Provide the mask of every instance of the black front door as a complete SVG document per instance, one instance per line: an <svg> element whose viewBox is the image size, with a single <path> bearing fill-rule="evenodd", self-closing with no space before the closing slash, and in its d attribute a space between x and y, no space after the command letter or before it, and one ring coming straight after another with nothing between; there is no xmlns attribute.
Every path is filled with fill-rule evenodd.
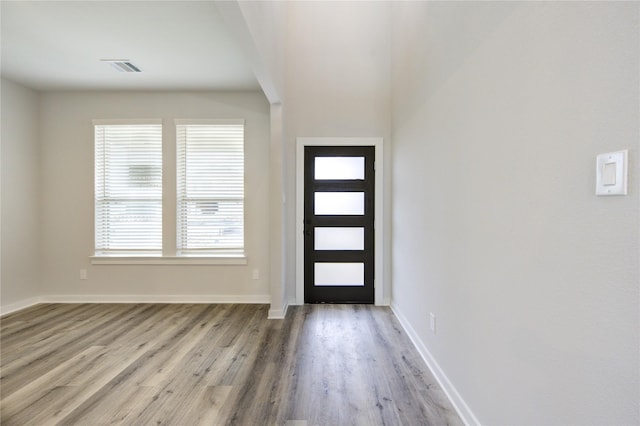
<svg viewBox="0 0 640 426"><path fill-rule="evenodd" d="M374 166L375 148L371 146L354 146L350 147L334 146L306 146L305 150L304 195L304 285L305 303L374 303Z"/></svg>

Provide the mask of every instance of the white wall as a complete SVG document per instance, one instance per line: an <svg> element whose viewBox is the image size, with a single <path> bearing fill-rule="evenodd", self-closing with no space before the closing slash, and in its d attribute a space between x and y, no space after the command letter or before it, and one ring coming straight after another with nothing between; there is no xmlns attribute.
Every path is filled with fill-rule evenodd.
<svg viewBox="0 0 640 426"><path fill-rule="evenodd" d="M229 29L241 46L251 65L255 75L266 97L271 104L270 177L269 215L270 219L270 285L271 303L270 318L280 318L285 315L289 298L285 281L286 262L285 249L286 233L284 209L284 190L285 140L283 120L285 83L287 12L289 4L282 2L244 1L240 2L224 1L216 1L216 5L224 17Z"/></svg>
<svg viewBox="0 0 640 426"><path fill-rule="evenodd" d="M286 57L285 100L285 131L287 145L285 149L286 166L285 175L287 204L285 213L287 225L286 256L288 260L286 278L291 303L295 298L295 166L295 137L383 137L388 143L390 134L390 70L389 63L390 23L389 18L390 4L386 2L359 2L353 1L337 2L311 1L307 2L289 2ZM389 189L389 181L384 184Z"/></svg>
<svg viewBox="0 0 640 426"><path fill-rule="evenodd" d="M264 73L269 75L273 89L268 92L274 91L273 99L267 95L268 99L273 103L283 101L285 89L284 73L286 57L287 22L288 8L287 2L277 1L239 1L238 5L256 48L261 64L260 69L264 69ZM255 72L264 89L267 94L267 89L260 79L260 72Z"/></svg>
<svg viewBox="0 0 640 426"><path fill-rule="evenodd" d="M284 210L286 201L283 196L284 192L285 154L284 148L286 141L284 125L285 80L288 3L282 2L240 1L238 5L256 48L256 58L252 61L255 73L266 97L271 101L270 188L270 248L271 270L270 281L271 309L268 315L272 318L285 316L289 297L285 280L287 260L285 253L286 232Z"/></svg>
<svg viewBox="0 0 640 426"><path fill-rule="evenodd" d="M426 354L432 356L460 398L471 409L466 418L488 424L640 424L639 247L639 89L640 3L568 2L490 3L409 2L395 4L393 18L393 189L393 304ZM630 194L623 197L595 197L595 155L628 148L630 152ZM436 314L436 335L428 330L429 312Z"/></svg>
<svg viewBox="0 0 640 426"><path fill-rule="evenodd" d="M62 92L43 94L41 111L42 149L42 202L43 294L62 299L117 300L119 296L132 301L138 296L146 300L265 301L269 301L269 104L260 92L222 92L216 93L194 92ZM245 118L245 230L247 265L232 266L224 265L173 266L169 265L91 265L89 259L93 249L93 131L91 119L107 119L128 118L160 118L164 120L164 222L165 247L175 247L175 133L173 118ZM79 269L88 269L88 280L79 280ZM253 269L259 269L259 280L252 280Z"/></svg>
<svg viewBox="0 0 640 426"><path fill-rule="evenodd" d="M38 93L5 79L0 82L1 102L1 205L0 210L2 235L1 242L0 312L4 313L33 302L39 293L40 279L39 217L40 213L40 176L39 169L40 161L38 111Z"/></svg>
<svg viewBox="0 0 640 426"><path fill-rule="evenodd" d="M263 92L270 103L282 103L284 95L284 76L287 18L288 2L272 1L238 1L214 0L215 5L223 17L228 30L238 43L249 62L253 72L260 85Z"/></svg>

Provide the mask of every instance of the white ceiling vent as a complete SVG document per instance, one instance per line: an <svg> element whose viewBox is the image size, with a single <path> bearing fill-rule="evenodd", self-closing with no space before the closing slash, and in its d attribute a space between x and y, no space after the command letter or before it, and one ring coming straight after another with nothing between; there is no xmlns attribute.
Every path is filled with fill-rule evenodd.
<svg viewBox="0 0 640 426"><path fill-rule="evenodd" d="M112 67L121 72L130 72L138 73L143 72L138 67L128 60L122 59L101 59L101 61L109 63Z"/></svg>

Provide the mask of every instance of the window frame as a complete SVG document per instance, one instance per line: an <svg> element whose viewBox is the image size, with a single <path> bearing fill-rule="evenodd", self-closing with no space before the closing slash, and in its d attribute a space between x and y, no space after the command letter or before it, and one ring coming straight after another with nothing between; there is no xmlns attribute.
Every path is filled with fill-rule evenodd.
<svg viewBox="0 0 640 426"><path fill-rule="evenodd" d="M246 124L244 119L174 119L174 125L176 162L175 160L176 170L175 204L176 212L175 230L176 240L176 253L178 258L226 258L231 259L244 258L246 251L246 213L245 208L246 178L246 158L245 154L246 138ZM185 165L181 162L183 158L183 153L186 148L181 144L188 142L179 138L179 127L184 126L230 126L242 126L242 196L234 199L241 201L242 209L242 243L240 248L215 248L211 247L203 248L183 248L182 244L185 238L183 234L185 230L181 221L183 213L183 192L186 192L186 173L182 176ZM220 201L221 197L201 197L199 201L216 203Z"/></svg>
<svg viewBox="0 0 640 426"><path fill-rule="evenodd" d="M93 150L92 165L93 196L94 200L92 209L93 217L94 237L89 260L92 265L248 265L246 238L246 211L243 215L243 255L195 255L185 254L177 255L177 239L173 245L171 234L177 238L177 219L170 221L171 210L177 213L177 139L177 124L215 124L235 122L241 122L244 126L243 150L244 154L243 168L244 172L244 187L246 192L246 153L247 127L246 120L242 119L174 119L173 127L168 130L165 119L92 119L91 133ZM162 124L162 224L162 253L150 255L146 253L106 254L96 252L95 237L96 233L95 182L95 125L134 125L137 124ZM166 245L172 243L172 248Z"/></svg>
<svg viewBox="0 0 640 426"><path fill-rule="evenodd" d="M162 257L164 245L163 230L164 196L164 185L163 176L164 172L163 145L163 131L162 120L158 119L97 119L92 121L93 129L93 151L94 155L93 168L93 189L94 193L93 220L94 229L93 252L93 258L128 257L134 258L145 257ZM133 248L127 249L118 249L98 247L99 238L98 233L98 203L99 203L97 191L98 185L98 144L97 131L99 126L160 126L160 199L155 201L160 203L160 247L157 249ZM146 197L130 198L129 201L147 201ZM103 175L103 186L105 180Z"/></svg>

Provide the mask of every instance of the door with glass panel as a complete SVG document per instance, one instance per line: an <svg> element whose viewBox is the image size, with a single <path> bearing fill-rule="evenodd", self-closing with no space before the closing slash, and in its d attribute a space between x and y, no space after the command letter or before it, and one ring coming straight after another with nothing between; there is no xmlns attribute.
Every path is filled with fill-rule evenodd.
<svg viewBox="0 0 640 426"><path fill-rule="evenodd" d="M305 151L304 227L304 282L306 303L374 303L374 146L306 146Z"/></svg>

